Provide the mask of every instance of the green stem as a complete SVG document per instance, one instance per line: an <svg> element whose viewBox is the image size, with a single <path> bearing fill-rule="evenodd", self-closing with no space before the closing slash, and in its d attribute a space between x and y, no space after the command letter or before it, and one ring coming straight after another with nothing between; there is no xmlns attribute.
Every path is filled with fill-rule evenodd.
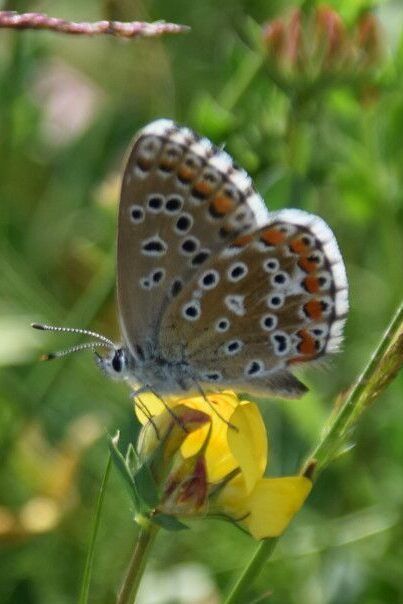
<svg viewBox="0 0 403 604"><path fill-rule="evenodd" d="M235 77L226 84L221 93L219 100L220 105L228 111L232 111L251 85L255 79L263 65L263 58L255 53L251 53L245 56Z"/></svg>
<svg viewBox="0 0 403 604"><path fill-rule="evenodd" d="M308 463L315 460L315 477L322 470L342 451L342 447L350 437L353 427L364 410L374 401L396 376L403 364L403 304L401 304L368 364L352 388L336 414L331 420L329 425L321 440L308 458Z"/></svg>
<svg viewBox="0 0 403 604"><path fill-rule="evenodd" d="M158 529L155 525L151 524L147 519L143 518L142 526L141 526L134 549L123 584L116 600L116 604L134 604L137 593L146 564L148 555Z"/></svg>
<svg viewBox="0 0 403 604"><path fill-rule="evenodd" d="M81 587L79 599L79 604L87 604L89 595L89 590L93 565L95 549L95 543L98 531L104 498L112 463L112 456L109 454L97 501L95 517L92 530L89 546L87 554L84 572Z"/></svg>
<svg viewBox="0 0 403 604"><path fill-rule="evenodd" d="M262 541L257 548L250 561L246 566L224 603L225 604L235 604L238 602L245 602L245 593L250 587L252 582L261 570L263 565L270 557L278 541L278 538L270 538Z"/></svg>

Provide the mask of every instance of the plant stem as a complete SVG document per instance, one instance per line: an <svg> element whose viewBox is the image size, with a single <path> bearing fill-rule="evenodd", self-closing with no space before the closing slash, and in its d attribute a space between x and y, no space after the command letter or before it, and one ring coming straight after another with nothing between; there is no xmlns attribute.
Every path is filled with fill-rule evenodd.
<svg viewBox="0 0 403 604"><path fill-rule="evenodd" d="M238 602L245 602L245 593L250 587L253 580L259 573L263 565L270 557L278 541L278 538L270 538L262 541L258 546L250 561L246 566L224 603L225 604L235 604Z"/></svg>
<svg viewBox="0 0 403 604"><path fill-rule="evenodd" d="M112 463L111 455L109 454L97 501L95 516L94 522L87 554L79 598L79 604L87 604L88 600L90 583L95 551L95 543L98 531L104 498L106 490L106 487L110 472Z"/></svg>
<svg viewBox="0 0 403 604"><path fill-rule="evenodd" d="M111 21L85 22L74 22L54 17L51 17L43 13L18 13L14 11L0 11L0 28L44 30L74 35L86 35L90 36L103 34L126 38L160 36L164 34L175 34L189 31L187 26L170 23L160 22L150 23L134 21L130 22Z"/></svg>
<svg viewBox="0 0 403 604"><path fill-rule="evenodd" d="M144 518L138 536L123 584L116 600L116 604L133 604L135 600L143 573L145 569L148 554L157 532L157 527Z"/></svg>
<svg viewBox="0 0 403 604"><path fill-rule="evenodd" d="M263 58L255 53L250 53L245 56L239 68L235 78L228 82L221 93L219 100L221 106L222 106L228 111L232 111L236 105L251 85L258 74L263 64Z"/></svg>
<svg viewBox="0 0 403 604"><path fill-rule="evenodd" d="M329 464L337 455L343 451L342 447L351 435L352 429L362 413L382 392L396 376L403 364L403 304L401 304L368 364L351 389L349 393L337 412L331 419L326 431L321 440L309 456L308 461L316 461L315 476Z"/></svg>

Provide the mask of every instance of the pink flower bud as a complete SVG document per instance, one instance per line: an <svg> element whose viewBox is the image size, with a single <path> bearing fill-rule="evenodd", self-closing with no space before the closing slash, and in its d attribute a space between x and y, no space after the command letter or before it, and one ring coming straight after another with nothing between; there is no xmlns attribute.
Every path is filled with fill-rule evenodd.
<svg viewBox="0 0 403 604"><path fill-rule="evenodd" d="M366 66L370 66L377 62L381 54L381 39L379 22L373 14L367 13L359 20L357 27L357 45L362 55L362 59Z"/></svg>
<svg viewBox="0 0 403 604"><path fill-rule="evenodd" d="M316 32L318 49L323 52L324 62L328 68L334 62L339 63L345 56L347 49L347 44L345 30L341 17L338 13L326 5L322 5L317 8L316 13Z"/></svg>
<svg viewBox="0 0 403 604"><path fill-rule="evenodd" d="M283 21L279 19L277 19L270 22L266 23L263 29L263 38L266 48L271 54L276 55L281 55L285 41L285 29Z"/></svg>
<svg viewBox="0 0 403 604"><path fill-rule="evenodd" d="M287 18L273 20L265 25L263 31L263 38L265 45L270 57L280 66L284 68L289 69L295 65L298 59L301 34L301 11L295 8Z"/></svg>
<svg viewBox="0 0 403 604"><path fill-rule="evenodd" d="M285 52L285 57L289 65L292 66L296 64L298 60L300 54L301 46L301 38L302 28L301 17L301 13L300 9L296 9L292 11L287 28L287 32Z"/></svg>

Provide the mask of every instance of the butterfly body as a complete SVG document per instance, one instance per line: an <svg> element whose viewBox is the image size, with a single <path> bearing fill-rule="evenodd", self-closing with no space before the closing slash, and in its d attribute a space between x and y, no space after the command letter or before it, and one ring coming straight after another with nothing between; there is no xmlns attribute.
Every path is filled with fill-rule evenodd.
<svg viewBox="0 0 403 604"><path fill-rule="evenodd" d="M185 361L172 361L159 356L151 350L149 358L135 358L129 349L122 346L113 350L109 356L101 357L97 356L97 363L104 374L116 380L126 380L134 391L142 390L145 384L162 395L175 394L180 394L194 390L194 382L192 388L192 373L188 363Z"/></svg>

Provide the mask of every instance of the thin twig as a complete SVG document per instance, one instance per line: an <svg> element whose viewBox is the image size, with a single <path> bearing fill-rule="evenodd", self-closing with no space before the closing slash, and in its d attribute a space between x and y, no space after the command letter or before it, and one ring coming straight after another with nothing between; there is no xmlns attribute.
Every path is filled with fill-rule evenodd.
<svg viewBox="0 0 403 604"><path fill-rule="evenodd" d="M162 21L151 23L137 21L129 22L125 22L105 20L96 22L74 22L52 17L42 13L26 13L20 14L13 11L0 11L0 28L22 29L45 30L61 33L76 35L85 35L89 36L98 35L110 35L129 39L139 37L157 37L166 34L173 34L184 33L190 30L188 26L171 23L166 23Z"/></svg>

